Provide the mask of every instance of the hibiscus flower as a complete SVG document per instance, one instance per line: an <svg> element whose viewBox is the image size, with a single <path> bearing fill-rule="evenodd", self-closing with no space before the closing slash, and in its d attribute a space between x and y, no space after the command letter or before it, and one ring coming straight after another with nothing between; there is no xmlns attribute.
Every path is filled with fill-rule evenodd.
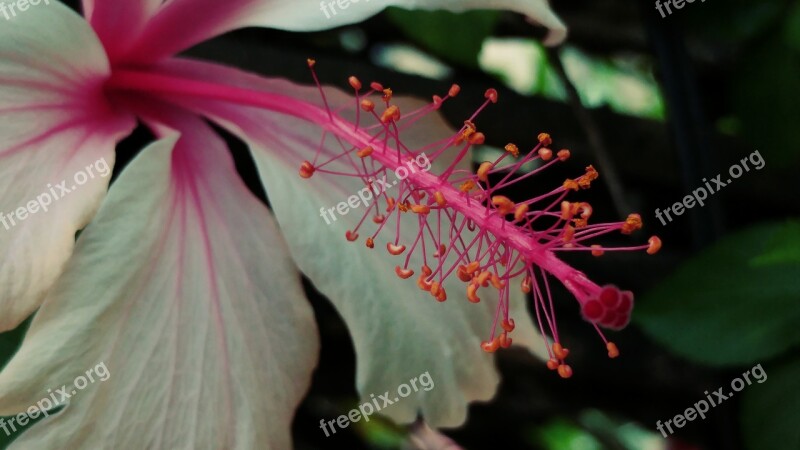
<svg viewBox="0 0 800 450"><path fill-rule="evenodd" d="M377 82L365 89L356 77L349 79L354 95L323 87L304 87L174 55L211 37L249 25L299 31L321 29L359 21L391 5L432 9L502 8L517 11L550 28L547 43L562 41L565 29L544 0L466 1L363 1L330 18L317 11L318 2L253 0L143 0L139 1L83 0L85 19L60 3L48 0L21 11L0 27L0 211L7 212L0 232L0 305L0 330L10 330L37 312L18 352L0 374L0 415L16 415L18 426L37 416L45 417L13 444L20 448L290 448L290 421L310 382L320 347L315 322L301 285L299 268L335 306L349 327L358 359L357 388L366 401L425 372L436 381L436 388L400 401L380 413L404 424L422 416L435 427L460 425L470 401L491 399L498 382L490 352L514 343L533 346L534 328L524 308L524 293L530 292L554 342L548 342L549 364L566 378L571 374L552 314L547 276L558 278L577 298L587 321L616 330L628 322L633 297L612 287L600 288L554 256L557 250L606 251L583 241L611 231L631 232L641 225L636 216L615 224L588 225L589 205L562 201L567 192L586 187L597 176L593 170L540 197L517 204L493 192L512 180L489 187L489 176L517 172L523 163L538 160L544 169L568 157L568 152L551 152L546 134L532 152L503 167L500 159L472 174L468 164L469 147L484 141L471 118L459 132L451 133L435 112L458 88L430 103L396 97ZM273 209L260 203L239 179L227 147L208 122L228 130L248 144ZM155 136L107 189L116 147L140 123ZM428 163L378 194L376 179L413 161ZM329 209L366 188L375 198L347 214ZM373 246L383 228L388 252L372 251L350 240ZM499 301L479 300L478 289L496 289ZM364 241L364 218L370 218L378 230ZM555 217L555 224L534 232L533 221ZM320 209L340 214L334 221L320 219ZM490 89L481 109L498 99ZM509 288L514 279L522 279L522 288ZM417 285L407 279L418 269Z"/></svg>

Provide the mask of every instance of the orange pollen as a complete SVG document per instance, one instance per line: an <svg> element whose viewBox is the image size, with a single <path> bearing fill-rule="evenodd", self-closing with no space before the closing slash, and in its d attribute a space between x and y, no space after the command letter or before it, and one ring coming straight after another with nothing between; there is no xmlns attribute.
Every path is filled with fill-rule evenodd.
<svg viewBox="0 0 800 450"><path fill-rule="evenodd" d="M358 239L359 235L350 230L347 230L345 234L346 238L348 241L352 242Z"/></svg>
<svg viewBox="0 0 800 450"><path fill-rule="evenodd" d="M313 68L315 66L316 62L314 59L308 58L307 60L307 64L309 68Z"/></svg>
<svg viewBox="0 0 800 450"><path fill-rule="evenodd" d="M485 352L490 353L494 353L499 347L499 341L496 339L490 342L486 341L482 342L481 347Z"/></svg>
<svg viewBox="0 0 800 450"><path fill-rule="evenodd" d="M458 269L457 271L457 275L460 280L464 282L470 282L472 278L472 274L468 273L465 266L461 265Z"/></svg>
<svg viewBox="0 0 800 450"><path fill-rule="evenodd" d="M572 179L567 179L563 184L563 188L566 190L570 190L577 191L580 187L578 182Z"/></svg>
<svg viewBox="0 0 800 450"><path fill-rule="evenodd" d="M497 274L492 274L490 280L493 287L499 290L501 290L504 286L505 288L505 282L501 280Z"/></svg>
<svg viewBox="0 0 800 450"><path fill-rule="evenodd" d="M589 165L591 166L586 167L586 174L578 178L578 183L582 189L586 189L590 187L591 182L595 180L599 177L599 173L595 170L593 166Z"/></svg>
<svg viewBox="0 0 800 450"><path fill-rule="evenodd" d="M401 116L400 112L399 107L395 105L391 105L383 112L380 119L382 123L388 123L392 121L398 121Z"/></svg>
<svg viewBox="0 0 800 450"><path fill-rule="evenodd" d="M562 162L565 161L570 158L571 155L570 151L566 149L561 149L563 150L558 151L557 156Z"/></svg>
<svg viewBox="0 0 800 450"><path fill-rule="evenodd" d="M479 285L485 287L489 286L488 285L489 280L491 276L491 273L487 271L484 271L477 275L473 281L474 281Z"/></svg>
<svg viewBox="0 0 800 450"><path fill-rule="evenodd" d="M403 279L407 279L414 275L414 271L410 269L402 269L400 266L396 266L395 271L398 276L399 277Z"/></svg>
<svg viewBox="0 0 800 450"><path fill-rule="evenodd" d="M395 256L397 256L401 254L405 251L406 247L406 246L401 244L399 245L395 245L391 243L387 243L387 249L389 253Z"/></svg>
<svg viewBox="0 0 800 450"><path fill-rule="evenodd" d="M369 237L366 240L366 246L371 249L374 248L374 242L373 238Z"/></svg>
<svg viewBox="0 0 800 450"><path fill-rule="evenodd" d="M483 144L485 141L485 136L484 134L480 132L476 132L468 137L468 141L470 144L477 145Z"/></svg>
<svg viewBox="0 0 800 450"><path fill-rule="evenodd" d="M621 231L624 234L630 234L637 230L642 229L643 223L640 215L635 213L629 215L626 220L622 226Z"/></svg>
<svg viewBox="0 0 800 450"><path fill-rule="evenodd" d="M466 271L471 274L473 274L478 271L480 267L480 263L478 261L474 261L469 263L466 267Z"/></svg>
<svg viewBox="0 0 800 450"><path fill-rule="evenodd" d="M514 212L514 217L517 222L524 220L526 215L529 210L529 206L525 203L518 204Z"/></svg>
<svg viewBox="0 0 800 450"><path fill-rule="evenodd" d="M504 148L506 152L511 153L513 157L518 158L520 153L519 149L515 144L511 143L509 143Z"/></svg>
<svg viewBox="0 0 800 450"><path fill-rule="evenodd" d="M367 146L357 152L357 156L361 157L359 158L364 158L370 156L373 152L374 150L372 146Z"/></svg>
<svg viewBox="0 0 800 450"><path fill-rule="evenodd" d="M492 205L496 207L500 215L504 216L514 211L516 205L511 200L504 196L498 195L492 197Z"/></svg>
<svg viewBox="0 0 800 450"><path fill-rule="evenodd" d="M479 287L477 284L473 283L469 283L466 290L468 300L472 303L478 303L480 302L480 298L476 295L476 293Z"/></svg>
<svg viewBox="0 0 800 450"><path fill-rule="evenodd" d="M467 180L460 185L459 188L462 192L467 193L474 189L476 186L474 181L472 180Z"/></svg>
<svg viewBox="0 0 800 450"><path fill-rule="evenodd" d="M650 255L654 255L655 254L661 249L662 243L661 239L657 236L653 236L648 240L649 246L646 252Z"/></svg>
<svg viewBox="0 0 800 450"><path fill-rule="evenodd" d="M430 291L432 286L431 283L427 282L426 279L427 275L421 274L418 279L417 282L418 287L422 290L426 291Z"/></svg>
<svg viewBox="0 0 800 450"><path fill-rule="evenodd" d="M374 82L373 80L370 85L371 89L375 90L376 91L381 91L384 89L382 85L378 82Z"/></svg>
<svg viewBox="0 0 800 450"><path fill-rule="evenodd" d="M532 281L529 275L527 275L522 279L521 286L521 291L526 294L527 294L531 292L532 285Z"/></svg>
<svg viewBox="0 0 800 450"><path fill-rule="evenodd" d="M617 358L620 354L620 353L615 343L609 341L606 345L607 351L608 349L608 354L609 358Z"/></svg>
<svg viewBox="0 0 800 450"><path fill-rule="evenodd" d="M374 102L368 99L363 99L365 100L362 100L360 105L362 110L363 110L367 112L373 112L375 107Z"/></svg>
<svg viewBox="0 0 800 450"><path fill-rule="evenodd" d="M434 200L436 201L437 205L441 207L445 207L447 204L447 202L444 196L441 192L437 191L434 194Z"/></svg>
<svg viewBox="0 0 800 450"><path fill-rule="evenodd" d="M315 169L313 165L308 161L303 161L300 167L299 174L302 178L307 179L312 177L315 172Z"/></svg>
<svg viewBox="0 0 800 450"><path fill-rule="evenodd" d="M388 103L392 99L393 93L392 89L388 88L387 88L383 90L383 100Z"/></svg>
<svg viewBox="0 0 800 450"><path fill-rule="evenodd" d="M547 361L546 365L549 370L557 370L559 366L559 362L558 361L554 359L551 359Z"/></svg>
<svg viewBox="0 0 800 450"><path fill-rule="evenodd" d="M426 276L426 277L431 275L432 273L432 269L426 264L424 264L421 268L422 273Z"/></svg>
<svg viewBox="0 0 800 450"><path fill-rule="evenodd" d="M553 353L557 359L562 360L566 359L569 354L569 350L563 347L560 343L556 342L557 343L553 343L552 347Z"/></svg>
<svg viewBox="0 0 800 450"><path fill-rule="evenodd" d="M567 243L571 241L574 237L575 229L572 225L567 225L564 227L564 231L563 242Z"/></svg>
<svg viewBox="0 0 800 450"><path fill-rule="evenodd" d="M538 155L540 156L543 161L548 161L552 159L553 155L553 153L551 149L547 148L540 148L538 151Z"/></svg>
<svg viewBox="0 0 800 450"><path fill-rule="evenodd" d="M358 91L362 88L362 84L360 80L356 77L355 76L351 76L347 79L352 88Z"/></svg>
<svg viewBox="0 0 800 450"><path fill-rule="evenodd" d="M453 84L450 88L447 94L451 97L455 97L459 94L461 89L459 85L457 84Z"/></svg>
<svg viewBox="0 0 800 450"><path fill-rule="evenodd" d="M393 197L389 197L386 199L387 205L386 212L390 212L393 211L394 207L396 206L396 202L394 198Z"/></svg>
<svg viewBox="0 0 800 450"><path fill-rule="evenodd" d="M596 244L595 244L591 246L592 249L591 254L596 257L601 257L604 253L604 251L602 250L600 245Z"/></svg>
<svg viewBox="0 0 800 450"><path fill-rule="evenodd" d="M510 346L512 342L512 339L508 337L507 332L503 332L499 337L499 341L500 347L505 348L511 347Z"/></svg>
<svg viewBox="0 0 800 450"><path fill-rule="evenodd" d="M377 215L375 215L372 219L374 223L379 224L383 223L385 220L385 216L381 214Z"/></svg>
<svg viewBox="0 0 800 450"><path fill-rule="evenodd" d="M551 136L547 133L540 133L537 138L540 144L546 147L552 144L552 140Z"/></svg>
<svg viewBox="0 0 800 450"><path fill-rule="evenodd" d="M566 379L570 378L573 374L573 372L570 366L565 364L562 364L558 366L558 372L561 377L565 379Z"/></svg>
<svg viewBox="0 0 800 450"><path fill-rule="evenodd" d="M397 203L398 207L398 209L402 212L406 212L409 210L410 206L407 200L406 202L401 202Z"/></svg>
<svg viewBox="0 0 800 450"><path fill-rule="evenodd" d="M433 105L438 109L443 102L443 100L440 96L436 95L433 95L432 99L433 101Z"/></svg>
<svg viewBox="0 0 800 450"><path fill-rule="evenodd" d="M417 214L428 214L430 211L430 207L426 205L412 205L411 208L412 211Z"/></svg>
<svg viewBox="0 0 800 450"><path fill-rule="evenodd" d="M436 252L433 253L433 257L437 257L442 256L446 253L446 248L447 248L445 244L440 244L440 245Z"/></svg>
<svg viewBox="0 0 800 450"><path fill-rule="evenodd" d="M507 320L503 320L501 323L501 327L507 332L512 332L515 328L515 322L513 318L511 318Z"/></svg>

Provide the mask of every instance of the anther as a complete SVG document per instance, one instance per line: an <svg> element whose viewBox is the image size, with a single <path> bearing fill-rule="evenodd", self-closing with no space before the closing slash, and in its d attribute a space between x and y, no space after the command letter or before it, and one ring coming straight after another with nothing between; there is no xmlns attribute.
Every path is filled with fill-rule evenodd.
<svg viewBox="0 0 800 450"><path fill-rule="evenodd" d="M516 158L519 157L520 152L518 147L514 144L513 143L509 143L504 147L505 151L511 154L512 154L512 156Z"/></svg>
<svg viewBox="0 0 800 450"><path fill-rule="evenodd" d="M496 274L492 274L490 279L492 286L499 290L505 287L505 282L501 280L499 276Z"/></svg>
<svg viewBox="0 0 800 450"><path fill-rule="evenodd" d="M479 132L475 132L468 137L468 141L470 144L477 145L483 144L485 141L485 136L483 133Z"/></svg>
<svg viewBox="0 0 800 450"><path fill-rule="evenodd" d="M410 269L402 269L400 266L396 266L395 271L398 276L399 277L403 279L407 279L414 275L414 271Z"/></svg>
<svg viewBox="0 0 800 450"><path fill-rule="evenodd" d="M374 242L373 238L369 237L366 240L366 247L370 248L370 249L374 248Z"/></svg>
<svg viewBox="0 0 800 450"><path fill-rule="evenodd" d="M362 100L360 105L362 110L367 111L365 112L370 112L374 111L375 106L374 102L368 99L363 99L365 100Z"/></svg>
<svg viewBox="0 0 800 450"><path fill-rule="evenodd" d="M590 166L586 167L586 174L578 178L578 183L582 189L586 189L590 187L591 182L595 180L599 177L599 174L594 167L590 165Z"/></svg>
<svg viewBox="0 0 800 450"><path fill-rule="evenodd" d="M391 101L393 94L392 90L389 88L385 88L387 89L383 89L383 94L382 99L383 97L384 102L389 103L387 102Z"/></svg>
<svg viewBox="0 0 800 450"><path fill-rule="evenodd" d="M472 180L468 180L464 182L459 186L459 190L465 193L467 193L474 189L476 186L474 181Z"/></svg>
<svg viewBox="0 0 800 450"><path fill-rule="evenodd" d="M346 238L348 241L352 242L358 239L359 235L356 233L350 230L347 230L345 234Z"/></svg>
<svg viewBox="0 0 800 450"><path fill-rule="evenodd" d="M661 249L662 243L661 239L657 236L652 236L648 241L649 246L647 250L647 254L651 255L655 254Z"/></svg>
<svg viewBox="0 0 800 450"><path fill-rule="evenodd" d="M554 359L549 359L546 364L547 368L554 371L558 369L559 365L560 365L558 361Z"/></svg>
<svg viewBox="0 0 800 450"><path fill-rule="evenodd" d="M354 76L349 76L348 81L351 86L354 90L358 91L362 88L362 84L358 78Z"/></svg>
<svg viewBox="0 0 800 450"><path fill-rule="evenodd" d="M388 123L392 121L396 122L401 118L399 107L395 105L391 105L383 112L380 119L382 123Z"/></svg>
<svg viewBox="0 0 800 450"><path fill-rule="evenodd" d="M491 273L487 271L483 271L483 272L476 276L474 281L478 284L484 287L487 287L488 285L489 280L491 276Z"/></svg>
<svg viewBox="0 0 800 450"><path fill-rule="evenodd" d="M571 154L570 150L565 149L561 149L563 150L558 151L557 156L562 162L565 161L570 158Z"/></svg>
<svg viewBox="0 0 800 450"><path fill-rule="evenodd" d="M540 144L546 147L552 144L552 140L551 136L547 133L540 133L537 137L538 140Z"/></svg>
<svg viewBox="0 0 800 450"><path fill-rule="evenodd" d="M476 295L477 290L479 286L473 282L474 283L469 283L466 290L468 300L472 303L478 303L480 302L480 298Z"/></svg>
<svg viewBox="0 0 800 450"><path fill-rule="evenodd" d="M427 264L423 264L423 265L421 268L422 273L427 277L431 275L432 274L432 270Z"/></svg>
<svg viewBox="0 0 800 450"><path fill-rule="evenodd" d="M605 253L602 249L601 245L595 244L591 246L592 249L591 254L596 257L600 257Z"/></svg>
<svg viewBox="0 0 800 450"><path fill-rule="evenodd" d="M488 175L489 171L493 168L494 164L490 162L484 162L480 164L480 165L477 171L477 175L479 180L485 183L488 182Z"/></svg>
<svg viewBox="0 0 800 450"><path fill-rule="evenodd" d="M522 280L521 285L521 291L525 294L527 294L531 292L532 286L532 281L530 276L526 275Z"/></svg>
<svg viewBox="0 0 800 450"><path fill-rule="evenodd" d="M379 224L383 223L385 220L385 216L381 214L380 214L373 216L373 218L372 219L374 223Z"/></svg>
<svg viewBox="0 0 800 450"><path fill-rule="evenodd" d="M434 200L436 201L437 205L441 207L445 207L447 204L447 202L444 196L440 191L436 191L434 194Z"/></svg>
<svg viewBox="0 0 800 450"><path fill-rule="evenodd" d="M553 153L551 149L547 148L541 148L538 150L538 154L543 161L548 161L552 159L553 155Z"/></svg>
<svg viewBox="0 0 800 450"><path fill-rule="evenodd" d="M313 68L315 66L316 62L314 59L308 58L307 60L307 64L309 68Z"/></svg>
<svg viewBox="0 0 800 450"><path fill-rule="evenodd" d="M434 94L432 98L434 107L437 109L440 107L443 102L443 99L439 96Z"/></svg>
<svg viewBox="0 0 800 450"><path fill-rule="evenodd" d="M608 349L608 354L609 358L617 358L620 354L620 353L615 343L609 341L606 345L607 351Z"/></svg>
<svg viewBox="0 0 800 450"><path fill-rule="evenodd" d="M401 245L396 245L391 243L387 243L387 249L389 253L395 256L397 256L401 254L405 251L406 247L405 245L399 244Z"/></svg>
<svg viewBox="0 0 800 450"><path fill-rule="evenodd" d="M518 204L514 212L514 216L515 220L519 222L520 221L524 220L524 219L526 215L529 210L529 206L525 203Z"/></svg>
<svg viewBox="0 0 800 450"><path fill-rule="evenodd" d="M457 84L453 84L450 88L447 94L451 97L455 97L459 94L461 89L459 85Z"/></svg>
<svg viewBox="0 0 800 450"><path fill-rule="evenodd" d="M497 339L494 339L496 340L482 342L481 347L485 352L490 353L494 353L499 347L499 343Z"/></svg>
<svg viewBox="0 0 800 450"><path fill-rule="evenodd" d="M562 360L566 359L569 354L569 350L563 347L560 343L556 342L552 345L553 354L556 356L557 359Z"/></svg>
<svg viewBox="0 0 800 450"><path fill-rule="evenodd" d="M630 214L627 218L625 222L622 226L621 231L624 234L630 234L637 230L641 229L643 225L641 217L639 214Z"/></svg>
<svg viewBox="0 0 800 450"><path fill-rule="evenodd" d="M357 152L357 156L361 157L359 158L364 158L369 156L372 154L374 150L372 146L367 146Z"/></svg>
<svg viewBox="0 0 800 450"><path fill-rule="evenodd" d="M498 101L498 94L496 90L492 88L489 88L485 93L485 98L490 100L491 102L496 104Z"/></svg>
<svg viewBox="0 0 800 450"><path fill-rule="evenodd" d="M497 195L492 197L492 205L496 207L500 215L504 216L510 213L515 209L515 205L513 201L506 197L501 195Z"/></svg>
<svg viewBox="0 0 800 450"><path fill-rule="evenodd" d="M573 372L570 366L565 364L562 364L558 366L558 372L561 377L565 379L566 379L570 378L573 374Z"/></svg>
<svg viewBox="0 0 800 450"><path fill-rule="evenodd" d="M313 165L308 161L303 161L300 166L299 175L303 178L307 179L312 177L315 172L315 169Z"/></svg>
<svg viewBox="0 0 800 450"><path fill-rule="evenodd" d="M419 214L428 214L430 211L430 207L426 205L421 205L417 204L411 206L411 209L414 213Z"/></svg>
<svg viewBox="0 0 800 450"><path fill-rule="evenodd" d="M375 90L376 91L381 91L384 89L382 85L382 84L373 81L370 85L371 89Z"/></svg>
<svg viewBox="0 0 800 450"><path fill-rule="evenodd" d="M432 286L432 284L431 283L426 281L427 276L429 276L423 273L418 277L417 284L420 289L426 291L430 291Z"/></svg>
<svg viewBox="0 0 800 450"><path fill-rule="evenodd" d="M501 327L507 332L512 332L515 328L515 322L513 318L509 318L508 320L504 319L501 323Z"/></svg>

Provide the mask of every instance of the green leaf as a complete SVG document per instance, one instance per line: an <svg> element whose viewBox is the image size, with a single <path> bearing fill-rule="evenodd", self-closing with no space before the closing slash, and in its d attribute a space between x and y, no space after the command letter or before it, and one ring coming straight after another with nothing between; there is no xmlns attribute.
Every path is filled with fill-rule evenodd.
<svg viewBox="0 0 800 450"><path fill-rule="evenodd" d="M387 16L409 39L434 55L445 61L472 68L478 68L477 56L485 39L490 36L500 16L498 11L472 11L458 14L445 11L410 11L397 8L388 8Z"/></svg>
<svg viewBox="0 0 800 450"><path fill-rule="evenodd" d="M778 232L777 232L767 244L763 253L752 259L751 266L765 266L789 263L800 263L800 223L796 222L789 222Z"/></svg>
<svg viewBox="0 0 800 450"><path fill-rule="evenodd" d="M710 365L726 366L765 361L800 343L797 325L800 321L800 263L782 250L775 254L777 238L791 235L797 230L798 222L760 225L728 236L709 249L689 260L638 303L634 319L651 337L677 354L694 361ZM767 263L755 264L763 254Z"/></svg>
<svg viewBox="0 0 800 450"><path fill-rule="evenodd" d="M797 394L800 390L800 359L774 369L769 368L768 377L763 386L757 385L750 386L744 394L741 414L742 428L747 450L800 449L800 398Z"/></svg>

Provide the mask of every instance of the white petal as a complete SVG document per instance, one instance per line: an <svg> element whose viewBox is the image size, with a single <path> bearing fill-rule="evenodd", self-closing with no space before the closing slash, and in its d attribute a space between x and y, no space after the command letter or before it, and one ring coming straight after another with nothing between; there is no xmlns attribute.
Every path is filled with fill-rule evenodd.
<svg viewBox="0 0 800 450"><path fill-rule="evenodd" d="M173 152L174 137L161 140L143 151L121 175L95 219L79 239L73 261L36 316L19 352L0 374L0 415L19 413L48 395L47 389L72 385L74 378L102 362L111 376L76 392L63 412L34 426L17 440L14 448L164 448L289 449L292 413L307 389L318 354L318 336L312 314L285 245L267 211L244 187L222 142L201 123L195 121L191 135L184 133Z"/></svg>
<svg viewBox="0 0 800 450"><path fill-rule="evenodd" d="M76 231L86 225L105 195L114 161L114 145L136 126L132 117L118 115L109 109L102 94L102 81L111 73L103 48L84 20L58 2L31 7L0 26L0 180L0 284L0 331L12 328L33 312L62 269L72 250ZM69 194L57 187L62 181Z"/></svg>

